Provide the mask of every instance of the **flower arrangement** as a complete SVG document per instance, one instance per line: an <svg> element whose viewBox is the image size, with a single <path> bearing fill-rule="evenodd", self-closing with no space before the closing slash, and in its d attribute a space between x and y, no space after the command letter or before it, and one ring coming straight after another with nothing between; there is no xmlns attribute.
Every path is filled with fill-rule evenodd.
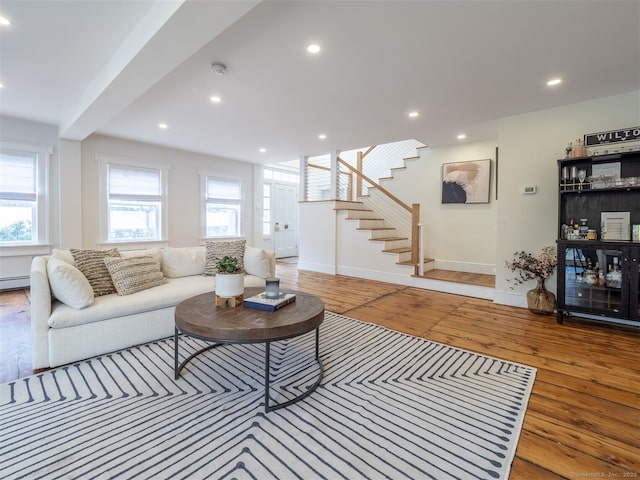
<svg viewBox="0 0 640 480"><path fill-rule="evenodd" d="M505 267L514 272L518 271L518 276L512 281L517 284L521 284L533 279L535 279L543 283L546 279L552 275L557 265L557 252L555 246L548 246L543 248L540 254L537 258L527 252L522 251L514 253L515 258L511 261L505 261Z"/></svg>

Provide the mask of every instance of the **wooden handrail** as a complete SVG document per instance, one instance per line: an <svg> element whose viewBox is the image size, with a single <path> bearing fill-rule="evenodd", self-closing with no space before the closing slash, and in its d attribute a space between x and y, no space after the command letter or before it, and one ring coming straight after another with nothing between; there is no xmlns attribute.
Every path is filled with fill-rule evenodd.
<svg viewBox="0 0 640 480"><path fill-rule="evenodd" d="M319 165L308 163L307 166L310 167L319 169L329 171L331 171L331 168L329 167Z"/></svg>
<svg viewBox="0 0 640 480"><path fill-rule="evenodd" d="M337 161L348 168L350 171L363 179L373 186L375 188L379 190L388 197L396 203L411 213L413 209L410 207L388 191L355 168L350 165L345 161L338 157Z"/></svg>
<svg viewBox="0 0 640 480"><path fill-rule="evenodd" d="M361 157L363 158L367 156L371 151L373 151L376 146L375 144L374 146L368 147L370 148L365 151L367 152L362 153Z"/></svg>

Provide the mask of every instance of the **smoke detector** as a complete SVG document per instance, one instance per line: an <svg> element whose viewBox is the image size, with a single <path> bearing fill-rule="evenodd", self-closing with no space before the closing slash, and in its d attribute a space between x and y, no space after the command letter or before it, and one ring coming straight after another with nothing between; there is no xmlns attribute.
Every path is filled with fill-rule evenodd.
<svg viewBox="0 0 640 480"><path fill-rule="evenodd" d="M214 63L210 66L214 72L215 73L220 76L224 75L226 71L226 67L224 64L218 63Z"/></svg>

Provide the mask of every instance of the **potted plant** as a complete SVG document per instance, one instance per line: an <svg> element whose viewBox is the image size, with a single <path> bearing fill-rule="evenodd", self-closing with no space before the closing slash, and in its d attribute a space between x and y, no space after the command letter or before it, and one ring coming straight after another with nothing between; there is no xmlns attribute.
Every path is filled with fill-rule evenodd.
<svg viewBox="0 0 640 480"><path fill-rule="evenodd" d="M216 282L215 292L218 297L227 298L237 297L244 293L244 268L242 263L237 257L225 256L215 260Z"/></svg>
<svg viewBox="0 0 640 480"><path fill-rule="evenodd" d="M537 281L537 287L527 292L527 301L529 310L535 313L545 314L549 314L553 313L555 306L555 296L545 288L545 281L555 271L557 264L557 254L555 246L544 247L538 257L535 257L530 253L522 251L514 253L514 259L511 261L505 261L505 267L514 272L518 271L518 276L511 281L516 284L522 284L534 279Z"/></svg>

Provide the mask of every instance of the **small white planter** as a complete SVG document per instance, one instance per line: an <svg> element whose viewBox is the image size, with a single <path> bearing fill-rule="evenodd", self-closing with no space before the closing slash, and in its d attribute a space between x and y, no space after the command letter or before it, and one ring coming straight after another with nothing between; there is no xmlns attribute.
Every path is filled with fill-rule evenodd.
<svg viewBox="0 0 640 480"><path fill-rule="evenodd" d="M219 273L215 275L216 280L215 292L218 297L227 298L237 297L244 294L244 274L221 274Z"/></svg>

